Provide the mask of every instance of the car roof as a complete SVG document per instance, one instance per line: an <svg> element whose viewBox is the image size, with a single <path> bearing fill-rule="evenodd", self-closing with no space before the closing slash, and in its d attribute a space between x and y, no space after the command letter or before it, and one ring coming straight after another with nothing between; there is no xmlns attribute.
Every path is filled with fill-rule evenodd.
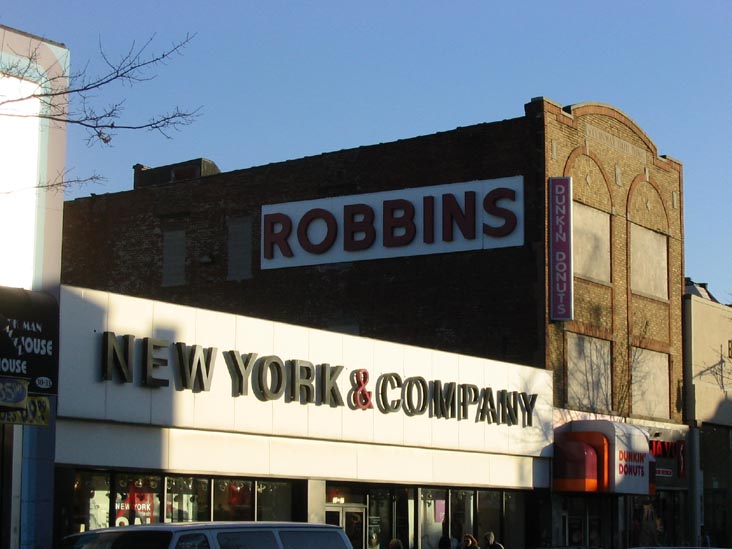
<svg viewBox="0 0 732 549"><path fill-rule="evenodd" d="M129 531L157 531L178 532L197 529L239 529L243 528L250 529L262 529L266 530L277 529L332 529L341 530L338 526L322 524L298 522L261 521L253 522L241 521L237 522L233 521L212 522L207 522L158 523L142 525L131 525L90 530L84 533L122 532Z"/></svg>

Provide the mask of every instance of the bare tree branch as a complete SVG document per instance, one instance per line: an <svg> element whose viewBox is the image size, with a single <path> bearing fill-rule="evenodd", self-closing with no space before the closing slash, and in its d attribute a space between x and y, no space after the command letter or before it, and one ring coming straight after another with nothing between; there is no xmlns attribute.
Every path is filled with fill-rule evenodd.
<svg viewBox="0 0 732 549"><path fill-rule="evenodd" d="M40 190L58 192L62 192L70 188L77 188L92 184L100 184L105 182L106 178L94 172L91 176L85 177L71 177L72 170L68 169L45 182L41 182L36 185L23 188L18 188L8 191L0 191L0 196L30 190Z"/></svg>
<svg viewBox="0 0 732 549"><path fill-rule="evenodd" d="M39 84L32 93L10 98L0 96L0 111L5 106L33 99L40 101L41 109L39 114L15 114L6 112L1 115L26 118L35 117L53 122L79 126L88 131L87 143L108 145L119 131L131 131L142 130L157 131L166 138L170 138L170 132L191 124L200 113L200 108L184 109L177 106L166 112L152 116L147 121L127 121L123 119L125 100L120 100L101 108L95 107L96 93L114 84L133 85L156 78L149 71L167 63L174 55L180 55L183 49L188 46L195 36L188 33L185 38L160 53L149 53L154 35L139 47L133 42L128 51L115 63L99 44L100 55L106 68L101 74L89 76L88 65L74 74L64 70L53 72L41 69L38 63L40 45L28 52L14 52L16 60L0 64L0 78L14 78Z"/></svg>

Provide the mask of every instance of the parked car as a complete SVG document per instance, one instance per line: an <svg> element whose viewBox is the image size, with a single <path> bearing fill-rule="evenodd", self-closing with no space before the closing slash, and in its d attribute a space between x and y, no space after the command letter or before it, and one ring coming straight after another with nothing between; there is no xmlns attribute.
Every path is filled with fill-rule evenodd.
<svg viewBox="0 0 732 549"><path fill-rule="evenodd" d="M73 534L63 539L61 549L257 549L352 549L352 546L342 529L336 526L305 523L259 522L200 522L196 523L164 523L108 528Z"/></svg>

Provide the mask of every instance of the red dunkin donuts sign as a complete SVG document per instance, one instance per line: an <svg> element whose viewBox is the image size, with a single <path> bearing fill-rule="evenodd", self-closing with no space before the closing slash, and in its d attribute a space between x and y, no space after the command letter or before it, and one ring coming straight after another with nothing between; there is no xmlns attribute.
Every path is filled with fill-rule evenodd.
<svg viewBox="0 0 732 549"><path fill-rule="evenodd" d="M263 206L261 218L261 269L268 269L476 250L524 245L524 194L523 177L516 177L404 189L386 192L344 196Z"/></svg>

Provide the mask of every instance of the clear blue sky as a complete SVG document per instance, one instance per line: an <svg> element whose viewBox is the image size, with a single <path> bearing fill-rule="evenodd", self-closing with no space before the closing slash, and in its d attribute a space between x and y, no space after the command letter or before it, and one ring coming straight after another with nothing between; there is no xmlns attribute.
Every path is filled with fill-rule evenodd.
<svg viewBox="0 0 732 549"><path fill-rule="evenodd" d="M656 143L660 154L677 158L684 166L686 276L705 282L721 301L732 302L732 180L727 163L732 157L732 0L494 1L372 0L360 3L341 0L303 1L77 1L5 0L0 11L0 23L64 43L71 49L72 68L79 69L89 62L89 74L99 65L99 42L113 59L154 35L153 51L159 51L192 32L198 35L182 55L157 71L157 78L130 89L110 88L98 97L102 104L126 98L126 117L135 122L173 106L202 107L200 119L168 140L155 133L118 134L109 148L87 147L82 131L69 130L68 164L77 178L99 173L108 181L72 192L72 197L131 189L133 164L162 165L199 157L209 158L225 171L520 116L525 102L542 95L564 105L588 101L613 104L634 119Z"/></svg>

